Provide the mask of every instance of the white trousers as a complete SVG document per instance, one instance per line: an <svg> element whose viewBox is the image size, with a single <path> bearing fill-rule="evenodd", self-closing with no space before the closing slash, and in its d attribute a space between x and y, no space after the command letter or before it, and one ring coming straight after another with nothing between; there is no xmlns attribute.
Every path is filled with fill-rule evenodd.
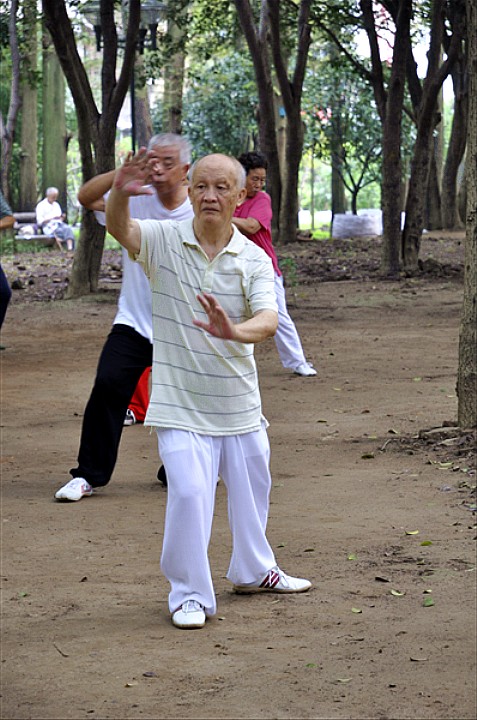
<svg viewBox="0 0 477 720"><path fill-rule="evenodd" d="M278 327L275 336L275 341L282 365L286 368L294 370L300 365L307 362L295 324L289 314L286 303L286 295L282 276L275 274L275 289L278 307Z"/></svg>
<svg viewBox="0 0 477 720"><path fill-rule="evenodd" d="M258 431L239 435L223 436L206 436L187 431L168 429L157 429L159 452L167 474L167 499L161 569L170 583L169 608L172 613L186 600L193 599L203 605L208 616L216 613L216 601L208 556L218 475L222 478L228 493L228 514L233 543L227 578L236 585L260 581L277 562L266 536L271 480L269 465L270 451L266 429Z"/></svg>

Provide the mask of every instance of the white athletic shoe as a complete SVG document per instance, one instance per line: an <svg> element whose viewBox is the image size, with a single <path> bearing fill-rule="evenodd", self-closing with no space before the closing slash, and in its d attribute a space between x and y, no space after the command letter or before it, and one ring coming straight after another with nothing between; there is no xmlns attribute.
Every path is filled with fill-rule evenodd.
<svg viewBox="0 0 477 720"><path fill-rule="evenodd" d="M58 500L77 501L85 497L93 495L93 488L84 478L76 477L71 480L57 491L54 496Z"/></svg>
<svg viewBox="0 0 477 720"><path fill-rule="evenodd" d="M183 603L181 607L172 614L172 622L174 626L183 629L192 629L201 628L205 625L206 617L204 608L198 601L192 600L188 600Z"/></svg>
<svg viewBox="0 0 477 720"><path fill-rule="evenodd" d="M292 577L287 575L277 566L271 569L260 583L252 583L244 585L234 585L234 592L241 594L247 594L263 592L276 593L299 593L308 591L311 587L312 583L305 579Z"/></svg>
<svg viewBox="0 0 477 720"><path fill-rule="evenodd" d="M294 369L294 373L304 377L309 377L317 375L317 371L308 363L302 363Z"/></svg>

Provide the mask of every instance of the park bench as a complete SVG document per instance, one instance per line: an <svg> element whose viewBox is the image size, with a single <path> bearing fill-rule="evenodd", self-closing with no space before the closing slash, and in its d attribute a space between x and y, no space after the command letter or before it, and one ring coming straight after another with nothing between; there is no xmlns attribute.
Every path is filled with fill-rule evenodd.
<svg viewBox="0 0 477 720"><path fill-rule="evenodd" d="M13 227L14 231L14 250L16 242L20 241L24 242L33 241L37 241L47 246L54 246L55 242L54 238L44 235L37 225L35 212L14 212L15 223Z"/></svg>

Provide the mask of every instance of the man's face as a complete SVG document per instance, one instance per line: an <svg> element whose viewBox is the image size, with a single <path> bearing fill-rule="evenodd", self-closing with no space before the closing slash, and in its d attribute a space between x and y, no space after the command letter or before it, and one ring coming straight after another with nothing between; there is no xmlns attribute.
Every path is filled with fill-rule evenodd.
<svg viewBox="0 0 477 720"><path fill-rule="evenodd" d="M257 168L249 170L247 174L246 181L246 185L247 197L254 197L258 192L262 190L265 184L266 180L266 170L263 168Z"/></svg>
<svg viewBox="0 0 477 720"><path fill-rule="evenodd" d="M170 145L172 146L156 146L148 153L151 176L151 182L159 195L169 193L185 183L189 166L186 164L181 163L179 146Z"/></svg>
<svg viewBox="0 0 477 720"><path fill-rule="evenodd" d="M189 189L189 193L195 216L201 223L212 223L216 225L229 225L237 204L245 198L245 189L239 189L237 185L237 172L231 159L221 155L211 155L200 160L196 166L191 184Z"/></svg>
<svg viewBox="0 0 477 720"><path fill-rule="evenodd" d="M58 195L58 193L54 192L50 192L47 196L48 201L52 204L52 203L56 202Z"/></svg>

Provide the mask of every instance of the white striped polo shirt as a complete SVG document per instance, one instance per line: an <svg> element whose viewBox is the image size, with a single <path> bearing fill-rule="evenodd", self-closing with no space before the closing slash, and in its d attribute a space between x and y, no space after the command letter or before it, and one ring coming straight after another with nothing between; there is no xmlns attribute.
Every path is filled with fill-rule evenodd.
<svg viewBox="0 0 477 720"><path fill-rule="evenodd" d="M263 419L253 345L218 339L192 324L194 317L206 321L208 317L197 299L197 294L205 291L213 294L235 324L248 319L261 310L277 310L274 286L274 273L271 261L264 251L249 240L234 227L231 242L211 261L195 239L191 220L181 221L138 221L141 233L141 250L135 259L142 265L151 285L153 316L153 356L152 391L145 425L181 429L209 435L227 435L245 433L259 429Z"/></svg>

